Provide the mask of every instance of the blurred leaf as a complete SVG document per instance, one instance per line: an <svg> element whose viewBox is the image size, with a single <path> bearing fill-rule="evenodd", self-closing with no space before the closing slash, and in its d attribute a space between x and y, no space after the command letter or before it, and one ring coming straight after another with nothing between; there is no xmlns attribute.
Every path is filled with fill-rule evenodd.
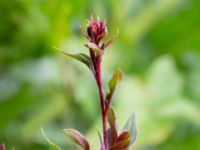
<svg viewBox="0 0 200 150"><path fill-rule="evenodd" d="M135 114L133 114L133 116L132 114L126 123L123 129L123 131L128 131L130 135L130 144L133 144L135 141L137 137L137 131L136 127Z"/></svg>
<svg viewBox="0 0 200 150"><path fill-rule="evenodd" d="M1 117L0 122L0 128L5 127L12 121L15 119L28 108L31 106L33 106L37 103L38 104L42 103L36 100L40 95L39 94L41 93L38 93L38 97L35 98L35 97L31 95L28 93L29 87L25 85L21 87L20 92L19 92L15 95L16 96L11 98L4 101L0 102L0 114L4 114L4 117ZM13 111L10 111L11 110Z"/></svg>
<svg viewBox="0 0 200 150"><path fill-rule="evenodd" d="M71 129L64 129L65 134L74 142L80 146L85 150L89 150L90 149L88 140L79 132L77 130Z"/></svg>
<svg viewBox="0 0 200 150"><path fill-rule="evenodd" d="M51 141L49 139L44 132L42 128L41 127L41 131L43 135L49 144L52 149L55 150L60 150L62 149Z"/></svg>
<svg viewBox="0 0 200 150"><path fill-rule="evenodd" d="M175 17L170 16L165 18L165 20L156 25L156 27L149 33L150 37L150 41L153 45L155 49L158 53L163 52L172 54L176 56L181 56L185 52L197 52L197 55L199 55L200 43L199 45L200 31L200 23L198 18L200 17L199 1L197 0L185 1L183 0L183 1L180 8L179 9L179 13L174 14ZM179 58L178 61L180 60Z"/></svg>
<svg viewBox="0 0 200 150"><path fill-rule="evenodd" d="M35 110L32 110L33 114L28 117L26 121L25 120L19 128L21 136L20 137L24 140L30 139L34 137L34 135L37 131L39 127L51 121L60 116L63 112L65 110L68 108L68 102L61 92L56 90L56 92L50 96L50 97L46 103L41 104L38 106L37 106ZM54 90L55 92L55 89ZM50 110L52 111L49 111Z"/></svg>
<svg viewBox="0 0 200 150"><path fill-rule="evenodd" d="M183 77L178 71L176 67L175 61L172 56L166 55L155 60L152 64L148 72L148 81L149 87L151 94L149 95L153 97L150 98L156 101L154 102L158 104L158 101L162 101L167 98L173 98L179 95L181 92L182 91L184 82L183 81Z"/></svg>
<svg viewBox="0 0 200 150"><path fill-rule="evenodd" d="M0 150L6 150L5 145L6 144L0 144Z"/></svg>

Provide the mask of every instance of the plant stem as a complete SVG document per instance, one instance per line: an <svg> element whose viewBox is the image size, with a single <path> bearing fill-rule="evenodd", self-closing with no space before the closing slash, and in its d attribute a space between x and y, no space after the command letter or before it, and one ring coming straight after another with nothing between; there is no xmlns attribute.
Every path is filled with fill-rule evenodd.
<svg viewBox="0 0 200 150"><path fill-rule="evenodd" d="M96 73L96 79L99 91L100 100L101 104L102 122L103 132L104 141L105 149L106 150L108 149L108 141L107 128L107 124L106 120L107 121L106 113L105 109L106 110L104 98L104 95L102 83L102 78L101 65L101 61L97 64Z"/></svg>

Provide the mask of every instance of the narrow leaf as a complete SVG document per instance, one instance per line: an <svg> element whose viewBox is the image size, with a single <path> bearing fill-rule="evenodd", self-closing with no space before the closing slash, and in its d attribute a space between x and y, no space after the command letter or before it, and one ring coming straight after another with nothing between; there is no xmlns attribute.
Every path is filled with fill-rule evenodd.
<svg viewBox="0 0 200 150"><path fill-rule="evenodd" d="M123 131L128 131L130 133L130 137L131 143L129 144L133 144L135 141L137 137L137 131L135 118L135 114L132 114L126 123L123 129Z"/></svg>
<svg viewBox="0 0 200 150"><path fill-rule="evenodd" d="M66 55L79 61L85 64L89 69L93 71L93 67L91 59L88 55L84 54L85 53L71 54L69 53L59 49L55 47L55 49L59 50L60 52Z"/></svg>
<svg viewBox="0 0 200 150"><path fill-rule="evenodd" d="M116 87L117 83L121 80L123 75L122 74L121 70L118 68L113 75L111 79L108 84L109 86L110 93L113 93Z"/></svg>
<svg viewBox="0 0 200 150"><path fill-rule="evenodd" d="M114 112L112 108L109 108L108 112L107 113L107 117L110 127L110 129L108 133L110 134L109 136L110 140L109 138L110 144L110 146L114 144L117 140L118 135L117 130L117 123L116 118Z"/></svg>
<svg viewBox="0 0 200 150"><path fill-rule="evenodd" d="M55 150L60 150L62 149L51 141L49 139L44 132L42 128L41 127L41 131L46 140L49 144L52 149Z"/></svg>
<svg viewBox="0 0 200 150"><path fill-rule="evenodd" d="M71 129L65 129L63 130L64 132L72 141L80 146L85 150L89 150L90 148L89 147L89 143L85 137L79 132L77 130Z"/></svg>
<svg viewBox="0 0 200 150"><path fill-rule="evenodd" d="M98 129L97 130L100 140L100 144L101 146L100 150L105 150L105 146L103 141L102 138L102 137Z"/></svg>

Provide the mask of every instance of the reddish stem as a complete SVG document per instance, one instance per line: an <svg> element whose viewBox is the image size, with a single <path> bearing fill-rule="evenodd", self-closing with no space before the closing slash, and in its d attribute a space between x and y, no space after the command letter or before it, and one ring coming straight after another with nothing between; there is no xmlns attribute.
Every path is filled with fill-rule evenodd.
<svg viewBox="0 0 200 150"><path fill-rule="evenodd" d="M108 149L108 141L107 128L107 124L106 120L107 122L106 111L105 111L106 109L104 97L104 93L103 91L102 80L101 65L101 59L97 65L96 72L96 79L99 91L99 93L101 105L102 120L103 132L104 141L105 149L106 150Z"/></svg>

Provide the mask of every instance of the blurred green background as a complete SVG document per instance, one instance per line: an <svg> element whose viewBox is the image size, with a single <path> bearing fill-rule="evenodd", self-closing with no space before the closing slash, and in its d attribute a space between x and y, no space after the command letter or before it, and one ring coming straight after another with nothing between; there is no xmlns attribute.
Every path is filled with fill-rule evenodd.
<svg viewBox="0 0 200 150"><path fill-rule="evenodd" d="M65 49L72 53L81 52L87 53L87 49L83 46L87 41L80 35L79 26L86 24L86 19L92 15L107 19L109 31L108 40L119 29L119 37L105 52L103 65L104 77L103 81L106 89L107 82L116 68L120 67L124 73L124 78L115 94L113 104L119 120L119 127L122 127L130 115L135 111L137 118L138 138L136 143L133 147L134 150L200 150L200 0L98 0L14 0L0 0L0 143L5 142L9 150L13 145L18 150L48 150L49 148L44 138L41 134L40 127L44 129L49 138L66 150L77 149L63 133L62 129L72 127L77 129L86 135L91 142L92 150L98 150L99 141L96 127L101 130L98 94L94 80L88 69L83 65L57 52L53 46Z"/></svg>

